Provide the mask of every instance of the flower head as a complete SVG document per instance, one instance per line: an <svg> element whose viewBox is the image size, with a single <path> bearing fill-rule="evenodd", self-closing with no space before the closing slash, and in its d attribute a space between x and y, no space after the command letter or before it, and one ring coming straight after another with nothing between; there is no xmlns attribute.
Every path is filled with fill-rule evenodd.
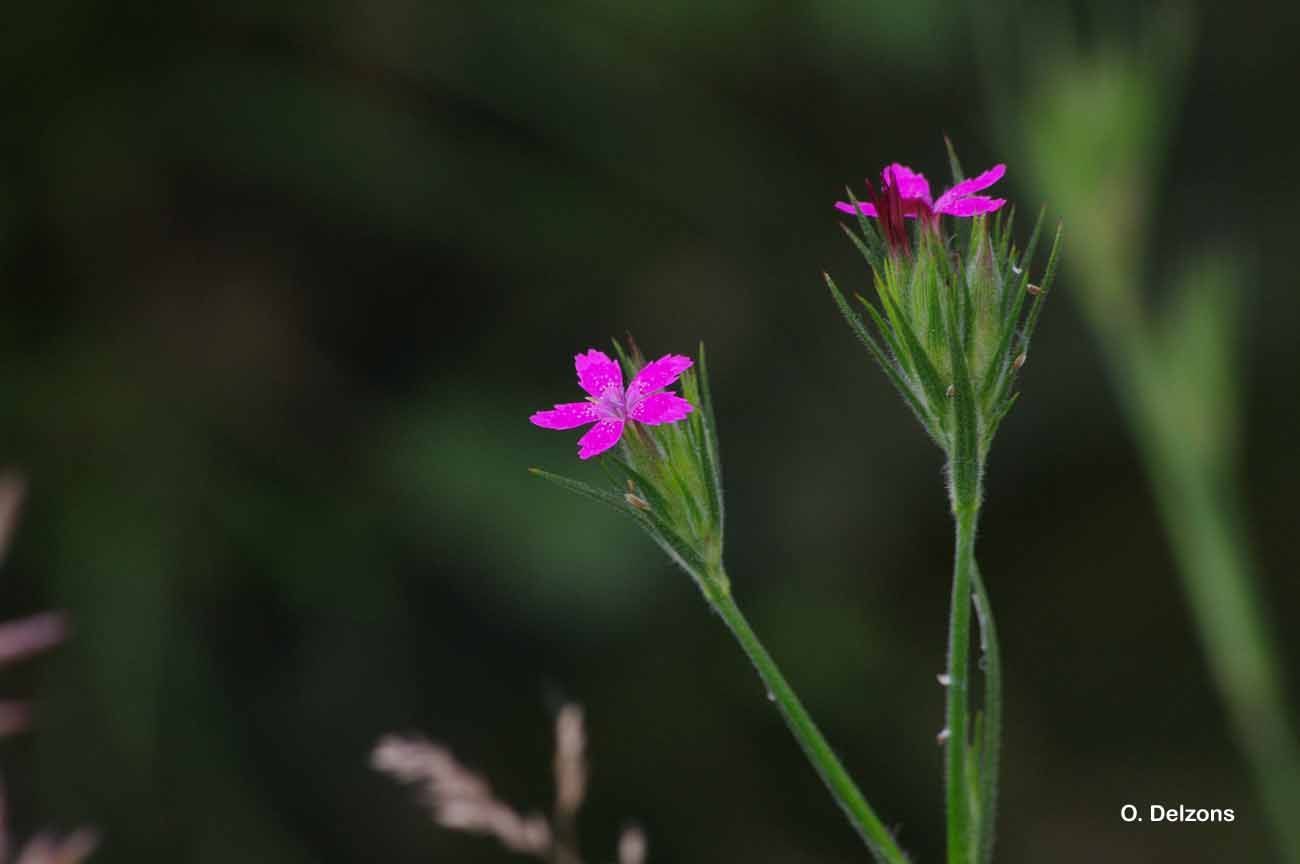
<svg viewBox="0 0 1300 864"><path fill-rule="evenodd" d="M608 505L634 519L667 554L707 590L723 590L726 576L721 573L724 513L719 452L704 346L700 345L696 360L680 355L667 355L648 363L633 341L627 350L615 340L614 347L619 363L594 348L574 358L580 385L590 396L586 402L555 405L554 409L533 414L530 421L544 428L567 429L591 423L595 424L580 439L579 456L584 460L622 444L600 461L612 485L600 487L533 467L530 472L581 496ZM663 389L678 381L681 395ZM623 385L624 377L631 379L626 389Z"/></svg>
<svg viewBox="0 0 1300 864"><path fill-rule="evenodd" d="M997 211L1006 203L1005 199L976 194L994 184L1005 174L1006 165L999 164L975 177L959 182L936 199L932 199L929 184L924 175L898 163L892 163L882 170L879 191L867 180L870 202L835 202L835 208L850 215L857 213L880 220L886 239L894 250L907 250L908 243L902 219L921 219L925 224L937 230L940 215L968 217Z"/></svg>
<svg viewBox="0 0 1300 864"><path fill-rule="evenodd" d="M868 264L876 301L857 294L865 319L827 275L828 288L848 323L882 368L934 440L956 460L984 459L996 428L1015 400L1014 383L1024 364L1028 346L1047 289L1055 271L1060 234L1059 227L1044 272L1036 283L1029 281L1044 217L1041 212L1023 251L1012 240L1014 212L987 219L973 219L959 230L947 231L940 217L970 218L1000 211L1007 201L980 194L1004 177L1007 167L1001 163L967 180L949 141L948 148L955 184L934 199L925 176L897 162L884 167L879 188L868 182L869 202L836 202L837 210L870 218L843 226ZM916 219L920 230L910 235L904 220Z"/></svg>
<svg viewBox="0 0 1300 864"><path fill-rule="evenodd" d="M553 409L535 412L529 419L533 424L546 429L563 430L594 424L579 440L579 457L585 460L611 449L619 442L628 422L657 425L681 421L693 410L689 401L664 389L678 379L684 371L692 366L692 359L681 355L666 355L645 365L625 389L620 365L601 351L590 348L586 353L576 355L575 364L579 385L588 395L587 401L556 404Z"/></svg>

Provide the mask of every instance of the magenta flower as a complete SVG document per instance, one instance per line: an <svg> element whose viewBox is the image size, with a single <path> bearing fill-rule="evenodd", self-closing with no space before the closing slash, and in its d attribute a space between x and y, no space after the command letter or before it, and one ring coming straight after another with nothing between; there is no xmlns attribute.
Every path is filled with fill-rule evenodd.
<svg viewBox="0 0 1300 864"><path fill-rule="evenodd" d="M997 182L1006 172L1006 164L999 164L977 176L960 182L945 192L936 200L932 199L928 182L923 175L904 165L894 163L883 168L879 192L868 180L867 187L871 202L860 202L856 208L849 202L835 202L835 207L842 212L852 214L859 212L863 215L879 219L886 238L892 248L906 250L908 243L902 220L906 218L918 218L937 230L940 215L967 217L994 212L1006 203L1005 199L976 194Z"/></svg>
<svg viewBox="0 0 1300 864"><path fill-rule="evenodd" d="M648 425L657 425L681 421L694 409L686 399L662 389L675 382L693 362L690 358L679 355L667 355L645 365L624 390L621 366L599 350L591 349L575 356L575 364L579 384L590 396L583 402L556 404L553 409L536 412L529 418L533 424L546 429L566 430L592 423L596 424L579 439L579 456L583 461L608 450L620 442L626 422L633 421Z"/></svg>

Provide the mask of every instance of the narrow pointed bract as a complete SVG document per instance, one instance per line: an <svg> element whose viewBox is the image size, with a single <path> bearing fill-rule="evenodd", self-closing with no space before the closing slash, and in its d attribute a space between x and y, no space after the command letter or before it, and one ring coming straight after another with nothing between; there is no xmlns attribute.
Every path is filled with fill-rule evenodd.
<svg viewBox="0 0 1300 864"><path fill-rule="evenodd" d="M893 162L882 171L880 189L868 182L869 201L835 202L839 211L859 216L859 232L844 226L869 265L874 301L858 294L859 309L855 309L828 276L826 281L842 313L933 438L945 451L952 452L960 391L968 384L973 402L982 462L997 425L1013 401L1012 381L1023 365L1031 331L1055 270L1056 242L1041 281L1029 282L1042 216L1024 252L1019 251L1010 237L1012 219L985 219L1008 202L982 194L1005 176L1006 166L1000 163L968 180L958 176L954 185L934 200L926 176L905 165ZM956 234L946 230L944 216L965 220ZM1025 296L1033 298L1029 314L1022 322ZM880 341L868 333L874 323ZM884 238L884 249L873 235L877 232Z"/></svg>
<svg viewBox="0 0 1300 864"><path fill-rule="evenodd" d="M614 345L617 360L594 348L574 358L580 387L589 395L586 402L562 403L531 415L531 422L542 428L564 430L592 424L579 441L579 457L584 460L600 455L614 487L602 490L573 479L535 470L537 474L586 496L606 503L632 516L666 552L698 581L711 578L722 558L722 491L712 412L703 378L703 345L700 349L700 368L690 357L670 353L648 363L634 345L629 353L617 341ZM664 389L678 383L681 394Z"/></svg>

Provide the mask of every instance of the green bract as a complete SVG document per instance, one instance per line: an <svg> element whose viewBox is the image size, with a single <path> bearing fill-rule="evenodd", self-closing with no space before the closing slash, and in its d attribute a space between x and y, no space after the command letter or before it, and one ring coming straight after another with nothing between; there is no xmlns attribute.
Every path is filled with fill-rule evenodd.
<svg viewBox="0 0 1300 864"><path fill-rule="evenodd" d="M951 457L957 449L958 412L970 412L975 422L979 463L983 463L996 429L1015 400L1014 376L1026 359L1031 336L1055 272L1061 233L1058 226L1045 272L1038 283L1031 282L1030 267L1042 228L1042 211L1023 252L1011 240L1014 210L1009 216L978 216L964 221L957 236L934 230L917 220L909 251L889 250L875 225L864 215L857 219L857 231L846 225L844 229L870 266L876 302L856 294L870 325L845 297L829 274L824 277L835 301L851 328L871 353L935 442ZM1026 296L1033 298L1025 315Z"/></svg>
<svg viewBox="0 0 1300 864"><path fill-rule="evenodd" d="M630 422L617 450L599 458L612 484L603 490L582 482L534 468L531 472L581 495L607 504L634 519L707 593L727 587L722 565L724 509L718 446L708 381L705 351L701 343L697 365L685 371L679 380L682 395L695 409L683 421L653 426ZM627 380L633 380L646 361L634 345L630 353L617 342L613 343Z"/></svg>

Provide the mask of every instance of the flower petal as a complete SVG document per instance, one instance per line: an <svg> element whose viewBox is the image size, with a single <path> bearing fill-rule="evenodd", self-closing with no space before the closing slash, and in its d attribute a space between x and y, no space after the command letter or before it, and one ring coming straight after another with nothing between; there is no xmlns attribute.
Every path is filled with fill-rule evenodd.
<svg viewBox="0 0 1300 864"><path fill-rule="evenodd" d="M936 204L935 211L957 217L968 217L993 212L999 209L1006 203L1006 199L990 198L986 196L975 195L961 198L948 204L942 209Z"/></svg>
<svg viewBox="0 0 1300 864"><path fill-rule="evenodd" d="M930 216L934 212L930 204L926 201L919 199L902 199L900 202L902 211L904 218L912 219Z"/></svg>
<svg viewBox="0 0 1300 864"><path fill-rule="evenodd" d="M619 364L599 350L590 349L584 354L575 355L575 365L580 386L593 397L600 398L612 387L616 387L621 394L623 385L622 371Z"/></svg>
<svg viewBox="0 0 1300 864"><path fill-rule="evenodd" d="M598 420L596 406L590 402L556 404L553 410L538 411L529 418L533 424L542 428L557 430L563 430L572 429Z"/></svg>
<svg viewBox="0 0 1300 864"><path fill-rule="evenodd" d="M920 173L915 171L909 167L898 163L893 163L885 168L882 172L882 178L885 185L896 187L900 197L905 199L910 198L924 200L928 205L931 201L931 193L927 179Z"/></svg>
<svg viewBox="0 0 1300 864"><path fill-rule="evenodd" d="M647 425L657 425L681 421L694 409L689 401L672 392L659 392L647 396L632 407L628 415L632 419Z"/></svg>
<svg viewBox="0 0 1300 864"><path fill-rule="evenodd" d="M598 422L579 439L579 458L585 460L604 452L615 446L620 439L624 428L624 422L619 420L602 420Z"/></svg>
<svg viewBox="0 0 1300 864"><path fill-rule="evenodd" d="M850 203L837 201L834 206L841 212L852 215L859 212L863 215L874 218L878 216L877 210L873 204L869 203L859 203L856 208Z"/></svg>
<svg viewBox="0 0 1300 864"><path fill-rule="evenodd" d="M682 355L666 355L643 366L627 388L626 397L626 404L630 406L635 405L647 395L663 388L674 382L684 371L692 366L693 362L690 358Z"/></svg>
<svg viewBox="0 0 1300 864"><path fill-rule="evenodd" d="M934 210L942 212L948 212L945 208L953 204L957 199L968 196L987 188L995 183L1004 176L1006 169L1006 164L999 164L973 178L968 179L957 184L945 192L934 205Z"/></svg>
<svg viewBox="0 0 1300 864"><path fill-rule="evenodd" d="M65 616L58 612L45 612L0 624L0 664L4 664L42 652L60 643L66 636L68 629Z"/></svg>

